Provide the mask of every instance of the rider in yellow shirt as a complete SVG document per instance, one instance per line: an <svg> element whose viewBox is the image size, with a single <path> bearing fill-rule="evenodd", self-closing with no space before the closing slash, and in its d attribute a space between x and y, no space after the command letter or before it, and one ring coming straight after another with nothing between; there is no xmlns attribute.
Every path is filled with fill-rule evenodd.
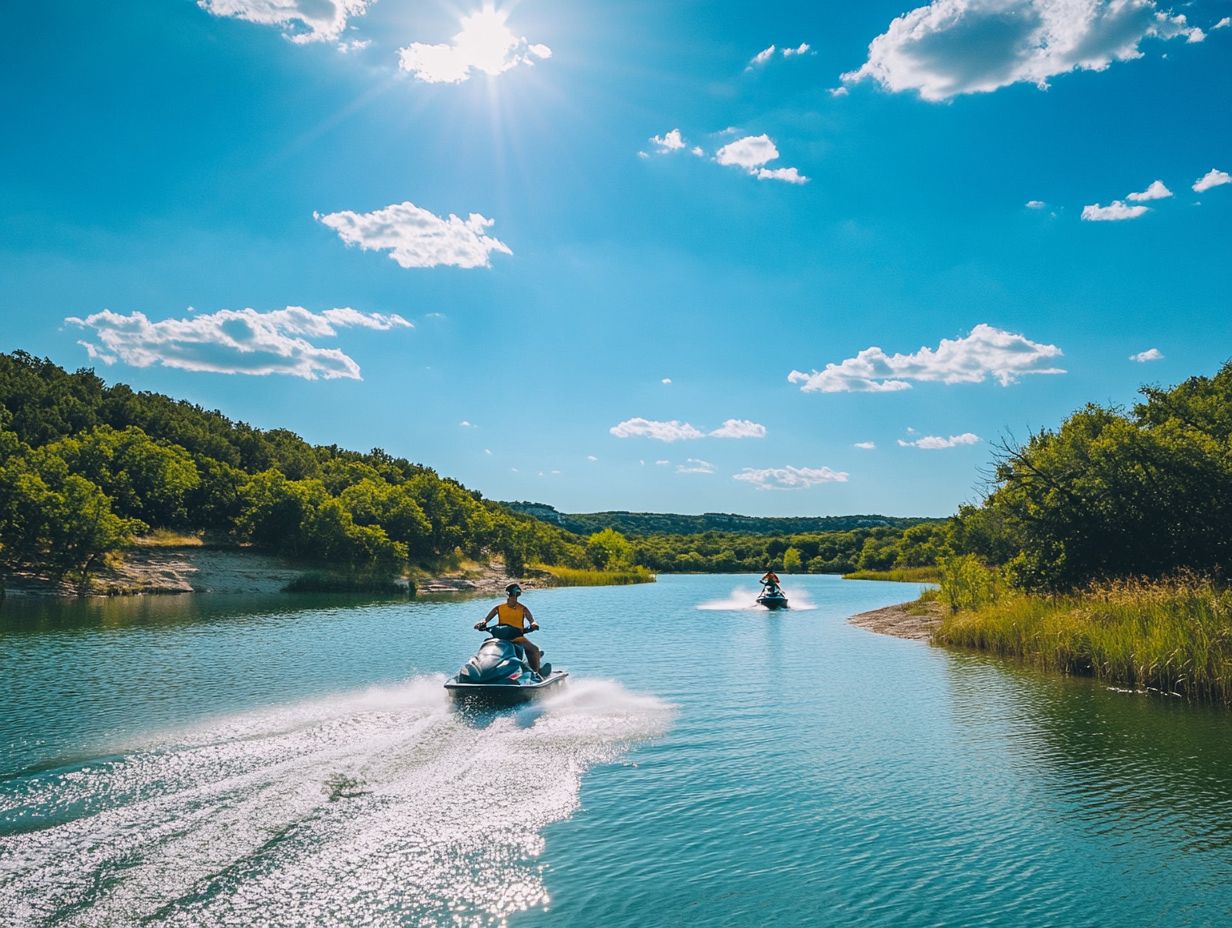
<svg viewBox="0 0 1232 928"><path fill-rule="evenodd" d="M512 583L506 587L507 598L506 602L493 607L483 620L475 625L475 629L484 630L491 618L496 617L499 624L513 626L520 631L525 630L535 631L539 628L530 610L518 601L523 589L516 583ZM527 661L532 671L538 674L540 670L540 660L541 650L523 635L511 640L523 648L527 656Z"/></svg>

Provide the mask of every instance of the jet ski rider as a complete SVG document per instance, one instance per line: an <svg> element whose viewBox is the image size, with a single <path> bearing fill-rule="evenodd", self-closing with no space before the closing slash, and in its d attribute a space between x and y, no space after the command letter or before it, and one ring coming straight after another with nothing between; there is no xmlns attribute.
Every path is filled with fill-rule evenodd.
<svg viewBox="0 0 1232 928"><path fill-rule="evenodd" d="M779 576L774 572L772 568L767 568L766 572L761 579L761 584L768 589L765 592L772 593L778 592L780 585Z"/></svg>
<svg viewBox="0 0 1232 928"><path fill-rule="evenodd" d="M523 592L518 583L511 583L505 589L507 596L506 602L493 607L483 620L475 625L476 630L486 630L487 624L493 617L497 617L498 624L512 626L521 631L525 630L534 631L539 629L530 610L517 599ZM524 649L530 669L537 675L540 671L540 660L541 650L523 635L511 640Z"/></svg>

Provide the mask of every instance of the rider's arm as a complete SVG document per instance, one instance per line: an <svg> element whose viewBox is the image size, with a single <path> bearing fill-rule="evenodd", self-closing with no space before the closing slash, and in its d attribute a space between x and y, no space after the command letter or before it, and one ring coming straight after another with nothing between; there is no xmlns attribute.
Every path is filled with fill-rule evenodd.
<svg viewBox="0 0 1232 928"><path fill-rule="evenodd" d="M475 625L476 630L484 627L492 618L498 614L498 607L493 607L485 617L480 622Z"/></svg>
<svg viewBox="0 0 1232 928"><path fill-rule="evenodd" d="M527 620L532 628L537 628L534 618L529 608L524 605L522 606L524 619Z"/></svg>

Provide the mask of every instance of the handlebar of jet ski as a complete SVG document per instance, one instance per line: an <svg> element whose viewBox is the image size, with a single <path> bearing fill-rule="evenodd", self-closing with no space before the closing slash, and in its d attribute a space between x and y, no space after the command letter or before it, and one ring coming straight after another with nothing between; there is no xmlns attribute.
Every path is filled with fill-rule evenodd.
<svg viewBox="0 0 1232 928"><path fill-rule="evenodd" d="M495 634L495 629L500 628L506 628L511 630L507 633L511 638L520 637L540 629L536 623L529 627L523 629L519 632L511 626L502 626L498 623L497 625L489 626L477 627L478 631L490 634L494 637L500 637Z"/></svg>

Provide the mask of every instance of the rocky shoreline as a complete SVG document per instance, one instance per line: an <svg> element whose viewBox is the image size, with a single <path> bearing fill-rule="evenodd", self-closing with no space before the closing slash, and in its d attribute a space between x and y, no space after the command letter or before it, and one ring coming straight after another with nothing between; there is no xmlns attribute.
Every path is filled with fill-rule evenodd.
<svg viewBox="0 0 1232 928"><path fill-rule="evenodd" d="M912 640L927 642L941 622L943 606L936 602L921 603L913 601L866 612L849 617L848 623L876 633Z"/></svg>

